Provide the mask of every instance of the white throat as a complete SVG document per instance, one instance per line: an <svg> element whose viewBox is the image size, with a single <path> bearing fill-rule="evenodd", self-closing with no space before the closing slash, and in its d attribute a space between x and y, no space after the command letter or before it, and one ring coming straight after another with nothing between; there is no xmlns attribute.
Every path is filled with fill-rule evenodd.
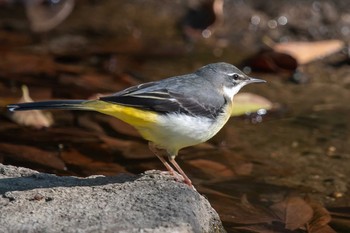
<svg viewBox="0 0 350 233"><path fill-rule="evenodd" d="M233 98L239 91L244 85L239 84L239 85L229 88L230 87L223 87L223 91L224 95L228 96L232 101Z"/></svg>

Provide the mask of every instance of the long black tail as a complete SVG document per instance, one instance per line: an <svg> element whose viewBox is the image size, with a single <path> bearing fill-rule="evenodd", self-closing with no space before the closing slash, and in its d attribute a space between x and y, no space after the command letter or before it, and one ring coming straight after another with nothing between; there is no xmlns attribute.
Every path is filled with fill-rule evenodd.
<svg viewBox="0 0 350 233"><path fill-rule="evenodd" d="M34 102L23 103L11 104L7 106L7 109L11 111L17 111L34 110L51 109L72 110L91 110L90 108L83 105L83 103L87 101L85 100L52 100L48 101L44 101Z"/></svg>

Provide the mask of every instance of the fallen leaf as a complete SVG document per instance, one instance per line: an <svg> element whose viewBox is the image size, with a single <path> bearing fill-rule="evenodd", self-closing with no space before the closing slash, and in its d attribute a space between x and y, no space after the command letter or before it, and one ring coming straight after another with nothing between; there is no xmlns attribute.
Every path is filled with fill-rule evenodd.
<svg viewBox="0 0 350 233"><path fill-rule="evenodd" d="M131 140L123 140L112 137L111 137L104 135L99 135L100 138L104 143L103 147L110 150L114 151L118 151L120 152L122 157L126 159L144 159L155 158L155 156L148 148L147 143L143 143Z"/></svg>
<svg viewBox="0 0 350 233"><path fill-rule="evenodd" d="M67 165L68 166L78 168L80 173L82 173L85 175L99 174L100 175L114 175L120 173L125 173L126 169L122 166L118 164L111 162L107 161L103 161L96 159L90 157L83 152L78 150L74 148L68 148L70 149L65 149L61 151L60 156Z"/></svg>
<svg viewBox="0 0 350 233"><path fill-rule="evenodd" d="M231 114L231 116L237 116L247 114L245 113L255 112L261 109L268 110L272 109L273 105L272 102L265 98L261 96L254 94L250 93L246 93L242 92L244 93L238 93L233 100L233 108Z"/></svg>
<svg viewBox="0 0 350 233"><path fill-rule="evenodd" d="M237 175L243 175L241 176L246 175L244 176L249 175L252 173L253 168L253 164L249 162L245 163L239 164L235 166L234 165L234 170Z"/></svg>
<svg viewBox="0 0 350 233"><path fill-rule="evenodd" d="M28 111L21 111L9 112L8 116L11 120L20 125L33 127L34 128L39 129L47 127L49 127L54 123L53 120L52 116L49 112L45 112L38 110L30 110ZM19 103L22 103L33 102L33 101L29 95L29 91L27 87L26 86L22 86L22 97L19 101Z"/></svg>
<svg viewBox="0 0 350 233"><path fill-rule="evenodd" d="M278 52L271 50L273 49L267 49L269 50L264 49L255 55L247 59L244 63L244 65L249 66L254 70L262 71L267 72L287 72L292 73L297 69L298 65L296 59L292 56L288 54Z"/></svg>
<svg viewBox="0 0 350 233"><path fill-rule="evenodd" d="M1 54L0 67L0 72L10 75L14 75L10 77L20 80L22 83L24 79L28 78L22 76L31 74L35 75L40 74L45 74L48 76L47 79L40 79L40 84L45 84L49 81L51 85L51 77L56 74L56 65L52 56L48 55L43 56L42 54L27 53L16 51L9 50ZM37 79L32 81L33 83L37 82Z"/></svg>
<svg viewBox="0 0 350 233"><path fill-rule="evenodd" d="M244 195L241 198L241 202L231 206L232 210L232 213L235 213L234 220L235 223L242 224L259 224L263 223L270 224L278 219L273 215L265 208L261 206L254 205L248 201L247 197L248 196Z"/></svg>
<svg viewBox="0 0 350 233"><path fill-rule="evenodd" d="M52 152L39 149L33 146L22 145L6 143L0 143L0 152L3 156L17 160L25 162L29 162L38 164L53 168L55 169L64 170L66 169L65 163L58 157L56 152Z"/></svg>
<svg viewBox="0 0 350 233"><path fill-rule="evenodd" d="M235 176L234 172L229 168L225 165L214 161L203 159L192 159L194 160L189 160L188 163L195 167L199 169L203 172L209 175L210 175L210 177L220 178L224 178L231 177Z"/></svg>
<svg viewBox="0 0 350 233"><path fill-rule="evenodd" d="M312 208L311 207L305 200L300 197L295 196L291 196L289 197L288 197L284 200L271 206L270 209L274 211L274 212L281 220L281 221L285 223L285 228L289 230L295 230L306 225L312 218L314 213Z"/></svg>
<svg viewBox="0 0 350 233"><path fill-rule="evenodd" d="M273 50L277 52L282 53L288 54L295 58L300 66L302 65L316 60L332 54L341 50L345 45L343 41L339 40L323 40L325 41L303 42L290 42L278 43L273 46Z"/></svg>
<svg viewBox="0 0 350 233"><path fill-rule="evenodd" d="M31 42L31 37L28 33L22 32L2 30L0 32L0 40L1 42L0 46L2 50L4 49L8 49L12 47L20 47L29 45Z"/></svg>
<svg viewBox="0 0 350 233"><path fill-rule="evenodd" d="M309 223L309 232L312 233L317 233L336 232L333 230L334 231L330 231L332 230L328 225L331 221L331 216L329 212L320 204L314 201L310 200L308 200L308 201L314 212L313 218L312 219Z"/></svg>
<svg viewBox="0 0 350 233"><path fill-rule="evenodd" d="M299 229L305 229L309 233L335 233L335 231L328 225L331 221L331 217L328 211L320 204L312 200L307 197L303 198L296 196L288 196L287 198L280 202L274 204L270 208L280 219L285 225L285 228L292 231Z"/></svg>
<svg viewBox="0 0 350 233"><path fill-rule="evenodd" d="M286 229L293 230L295 230L303 226L308 222L310 221L313 216L313 210L302 198L298 197L293 197L288 199L288 202L286 210L286 216L285 225Z"/></svg>

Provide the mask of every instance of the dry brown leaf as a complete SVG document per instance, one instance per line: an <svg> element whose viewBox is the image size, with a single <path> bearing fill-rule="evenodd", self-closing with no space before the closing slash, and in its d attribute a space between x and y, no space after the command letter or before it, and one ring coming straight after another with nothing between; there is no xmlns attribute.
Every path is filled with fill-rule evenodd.
<svg viewBox="0 0 350 233"><path fill-rule="evenodd" d="M39 110L31 110L29 111L18 111L9 113L9 116L11 120L20 125L33 127L34 128L39 129L49 127L54 123L52 115L50 113L41 111ZM22 97L19 101L19 103L33 102L33 101L29 95L29 91L27 87L26 86L22 86Z"/></svg>
<svg viewBox="0 0 350 233"><path fill-rule="evenodd" d="M65 170L66 168L65 164L61 159L57 157L57 153L43 150L36 148L32 146L4 143L0 143L0 153L14 159L21 161L29 162L34 163L61 170Z"/></svg>
<svg viewBox="0 0 350 233"><path fill-rule="evenodd" d="M275 216L271 215L269 211L264 208L260 206L256 206L249 202L246 195L243 195L241 199L241 203L238 203L230 207L232 212L232 214L234 217L234 222L240 224L270 224L274 221L278 220Z"/></svg>
<svg viewBox="0 0 350 233"><path fill-rule="evenodd" d="M314 213L312 208L311 207L305 200L300 197L295 196L291 196L280 202L275 204L270 207L274 212L281 220L281 221L285 223L285 228L289 230L295 230L301 227L306 225L312 218Z"/></svg>
<svg viewBox="0 0 350 233"><path fill-rule="evenodd" d="M253 169L253 164L249 162L245 163L239 164L234 167L234 170L237 175L241 175L243 176L250 175L252 173Z"/></svg>
<svg viewBox="0 0 350 233"><path fill-rule="evenodd" d="M335 232L333 231L329 231L332 230L328 225L329 224L331 220L331 216L329 212L320 204L314 201L310 200L309 201L310 205L312 208L314 212L313 218L312 219L309 224L309 232L312 233L318 233L325 232L323 233L330 232Z"/></svg>
<svg viewBox="0 0 350 233"><path fill-rule="evenodd" d="M295 58L292 56L288 54L278 52L270 50L262 50L257 54L248 59L244 62L244 64L249 66L253 68L252 69L261 71L270 72L286 72L290 73L294 72L297 68L298 64Z"/></svg>
<svg viewBox="0 0 350 233"><path fill-rule="evenodd" d="M326 41L304 42L287 42L275 44L273 47L274 51L291 55L296 59L299 65L305 64L311 62L339 51L345 46L344 42L340 40L324 40Z"/></svg>
<svg viewBox="0 0 350 233"><path fill-rule="evenodd" d="M203 172L211 176L211 177L220 178L224 178L231 177L235 176L234 172L225 165L214 161L203 159L196 159L188 161L188 163L195 167L200 169Z"/></svg>
<svg viewBox="0 0 350 233"><path fill-rule="evenodd" d="M148 148L147 144L136 141L130 140L124 140L118 139L114 137L110 137L105 135L99 135L99 137L104 143L103 147L113 151L120 151L121 155L122 156L127 159L144 159L155 158L155 156Z"/></svg>
<svg viewBox="0 0 350 233"><path fill-rule="evenodd" d="M18 48L19 47L26 46L32 43L31 35L27 33L23 32L16 31L10 30L12 31L5 30L1 30L0 33L0 38L1 44L0 42L0 47L4 49L8 49L12 47L13 46Z"/></svg>
<svg viewBox="0 0 350 233"><path fill-rule="evenodd" d="M122 166L113 162L97 160L90 157L83 153L78 150L77 150L73 148L66 150L62 151L60 155L63 160L67 165L72 166L73 166L80 169L80 172L86 175L98 174L103 175L114 175L119 173L123 173L127 172L125 168Z"/></svg>
<svg viewBox="0 0 350 233"><path fill-rule="evenodd" d="M35 54L19 52L20 51L6 51L1 54L0 65L0 70L8 74L36 74L34 75L45 73L43 74L52 75L56 74L56 63L54 62L54 58L48 55ZM22 81L26 77L20 76L20 80ZM42 80L42 82L46 82L48 80ZM12 77L16 79L16 76ZM32 81L35 82L35 80Z"/></svg>
<svg viewBox="0 0 350 233"><path fill-rule="evenodd" d="M313 210L310 205L301 198L299 197L292 197L288 199L288 202L286 210L286 218L285 225L286 229L293 230L295 230L301 227L306 225L312 218L314 213Z"/></svg>
<svg viewBox="0 0 350 233"><path fill-rule="evenodd" d="M276 203L271 206L270 207L270 208L273 212L279 219L280 221L285 222L286 220L286 213L287 203L284 199L283 201Z"/></svg>

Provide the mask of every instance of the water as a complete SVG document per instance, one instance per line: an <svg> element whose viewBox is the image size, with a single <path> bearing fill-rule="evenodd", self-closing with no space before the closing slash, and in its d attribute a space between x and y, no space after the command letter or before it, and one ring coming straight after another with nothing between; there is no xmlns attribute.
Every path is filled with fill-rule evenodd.
<svg viewBox="0 0 350 233"><path fill-rule="evenodd" d="M335 207L349 207L349 167L350 151L349 146L350 107L348 103L350 96L350 74L345 54L339 53L328 58L300 67L301 83L289 81L291 74L286 72L252 73L252 76L267 80L266 84L246 86L242 91L255 93L265 97L276 104L277 108L263 116L261 123L253 123L250 117L233 117L218 134L207 143L181 150L177 160L193 182L198 191L207 196L220 215L228 231L235 232L234 227L245 225L238 220L245 211L256 219L262 218L263 214L252 215L251 210L268 208L275 203L283 201L291 195L302 197L306 196L333 211ZM7 21L2 21L0 35L4 42L0 47L3 58L0 62L0 87L3 105L15 101L20 97L20 84L27 84L35 100L55 98L88 98L99 93L110 93L138 83L192 72L199 67L212 62L223 61L238 65L246 58L256 53L262 36L258 26L248 31L243 19L251 19L245 0L227 6L226 11L239 6L238 19L229 18L225 28L218 31L217 39L184 41L174 26L177 14L172 18L167 17L174 6L168 4L155 15L153 10L161 8L156 1L149 8L141 1L141 6L145 8L141 15L131 14L136 11L131 4L122 4L117 12L106 14L116 4L114 0L90 5L83 5L63 24L54 31L42 42L35 41L24 32L25 18L19 10L17 19L13 23L6 13ZM139 173L149 169L165 169L160 161L148 150L146 142L131 128L114 119L95 113L54 112L55 126L45 130L34 130L18 126L3 117L0 133L0 162L28 167L55 174L86 176L96 174L113 175L123 172ZM278 38L281 33L288 39L298 37L281 27L268 32L270 36ZM94 22L85 22L80 15L97 15ZM179 4L177 13L186 7ZM325 31L337 28L326 25ZM261 17L261 24L268 20ZM227 25L235 25L234 30ZM106 20L107 15L114 18Z"/></svg>

